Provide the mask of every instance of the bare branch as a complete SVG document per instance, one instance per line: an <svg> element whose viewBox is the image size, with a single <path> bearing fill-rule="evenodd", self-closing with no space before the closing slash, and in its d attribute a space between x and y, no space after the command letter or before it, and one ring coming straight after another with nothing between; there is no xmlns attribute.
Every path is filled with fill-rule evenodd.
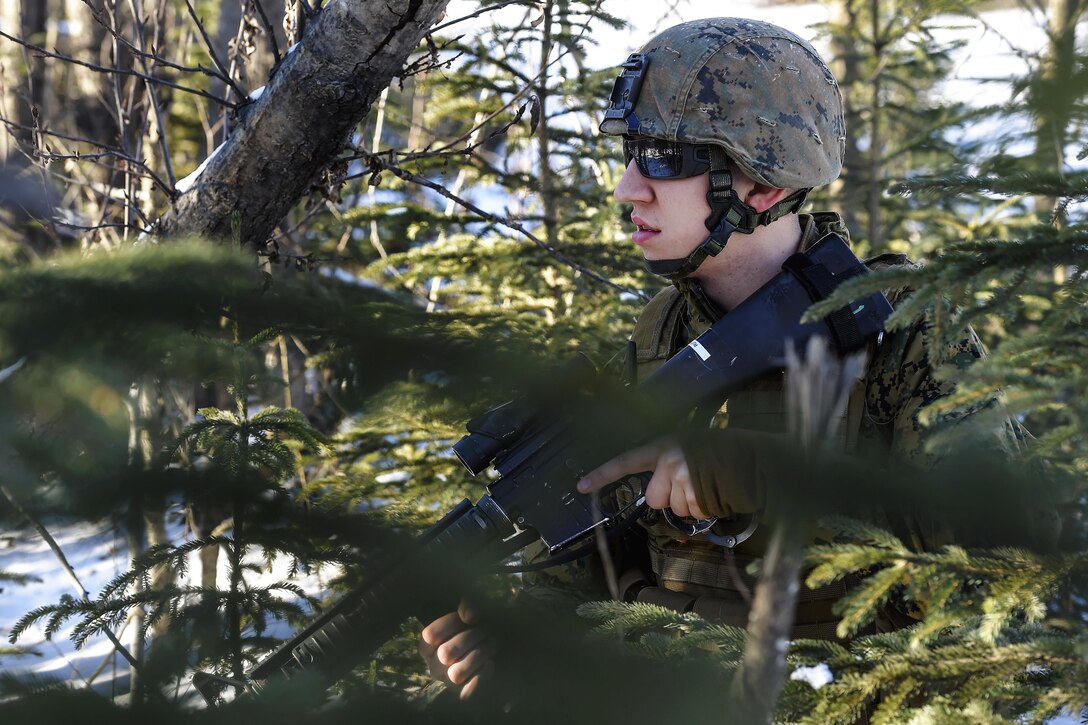
<svg viewBox="0 0 1088 725"><path fill-rule="evenodd" d="M506 0L508 1L484 7L470 14L442 24L431 29L429 33L435 33L457 24L482 15L489 12L497 11L510 5L522 3L525 0Z"/></svg>
<svg viewBox="0 0 1088 725"><path fill-rule="evenodd" d="M101 15L101 11L92 5L89 0L82 0L92 14L94 20L135 56L152 60L156 64L184 73L198 73L227 82L228 78L217 70L203 65L189 66L172 61L154 52L148 52L142 51L126 38L116 31Z"/></svg>
<svg viewBox="0 0 1088 725"><path fill-rule="evenodd" d="M576 42L587 32L589 23L593 15L600 7L602 0L598 0L592 9L587 13L587 17L574 41L560 52L555 58L544 65L541 71L519 90L501 107L482 119L478 124L460 137L442 146L437 150L442 151L450 149L470 138L477 128L485 124L514 105L517 101L528 93L534 92L537 84L555 64L559 63L563 58L570 54Z"/></svg>
<svg viewBox="0 0 1088 725"><path fill-rule="evenodd" d="M145 231L139 227L123 223L100 223L93 225L82 225L73 223L65 222L61 220L55 220L55 223L59 226L83 232L90 232L99 231L105 229L121 229L139 232Z"/></svg>
<svg viewBox="0 0 1088 725"><path fill-rule="evenodd" d="M103 152L83 154L78 152L67 154L46 153L41 156L46 160L96 160L106 158L116 158L129 164L137 166L143 170L143 174L158 186L172 199L177 196L176 190L162 179L143 161L119 151L103 151Z"/></svg>
<svg viewBox="0 0 1088 725"><path fill-rule="evenodd" d="M89 138L72 136L43 128L17 123L0 115L0 123L14 129L33 131L42 134L64 140L91 145L101 149L121 153L121 151L115 147L95 141Z"/></svg>
<svg viewBox="0 0 1088 725"><path fill-rule="evenodd" d="M0 30L0 36L28 49L39 53L44 57L58 60L87 68L95 72L117 76L130 76L178 90L187 93L204 97L222 105L233 109L239 105L216 96L210 93L132 70L119 68L111 68L80 60L56 51L50 51L40 46L35 45Z"/></svg>
<svg viewBox="0 0 1088 725"><path fill-rule="evenodd" d="M261 0L254 0L254 5L263 24L268 38L270 49L274 58L274 63L278 65L281 61L281 57L274 29L267 16L260 1Z"/></svg>
<svg viewBox="0 0 1088 725"><path fill-rule="evenodd" d="M418 161L428 159L446 159L456 157L471 157L476 149L486 144L495 138L506 133L509 129L520 121L528 105L526 103L516 111L513 118L481 140L477 141L469 140L469 145L459 149L440 150L403 153L398 153L396 158L400 161ZM355 147L356 153L341 159L347 161L372 158L372 154L364 149ZM482 124L474 124L474 130L477 134L482 128Z"/></svg>
<svg viewBox="0 0 1088 725"><path fill-rule="evenodd" d="M199 32L208 53L219 72L219 77L232 88L239 97L243 99L247 98L248 93L238 85L230 75L227 69L217 56L214 45L208 35L203 22L197 15L195 9L189 0L185 0L186 7L190 16Z"/></svg>
<svg viewBox="0 0 1088 725"><path fill-rule="evenodd" d="M158 140L161 150L167 177L172 188L176 181L174 174L162 111L153 86L146 78L151 78L145 57L139 59L145 73L145 89L152 111L158 132ZM130 0L130 7L133 14L135 27L136 27L141 51L146 50L146 41L143 23L139 13L139 3L135 0Z"/></svg>

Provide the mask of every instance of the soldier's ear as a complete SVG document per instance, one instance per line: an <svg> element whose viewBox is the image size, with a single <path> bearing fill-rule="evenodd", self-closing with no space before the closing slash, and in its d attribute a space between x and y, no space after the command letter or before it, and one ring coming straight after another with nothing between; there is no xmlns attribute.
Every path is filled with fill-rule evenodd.
<svg viewBox="0 0 1088 725"><path fill-rule="evenodd" d="M773 206L793 192L791 189L783 189L764 185L754 181L754 184L750 191L746 194L743 200L757 212L761 212L765 211Z"/></svg>

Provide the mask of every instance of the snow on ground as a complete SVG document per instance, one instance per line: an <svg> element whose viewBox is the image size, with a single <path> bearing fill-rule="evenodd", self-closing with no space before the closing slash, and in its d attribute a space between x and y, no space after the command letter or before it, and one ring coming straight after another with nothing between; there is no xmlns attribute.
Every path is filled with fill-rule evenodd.
<svg viewBox="0 0 1088 725"><path fill-rule="evenodd" d="M31 608L59 601L62 595L79 595L53 553L35 530L30 528L6 533L0 539L0 572L34 575L42 581L23 585L5 583L0 603L0 633L6 641L13 625ZM123 548L123 539L109 521L46 524L86 588L93 592L122 571L122 558L118 556L118 547ZM0 657L0 669L67 678L86 681L113 647L107 641L93 642L78 653L64 635L47 641L43 628L37 626L27 631L16 644L40 653L39 657Z"/></svg>
<svg viewBox="0 0 1088 725"><path fill-rule="evenodd" d="M78 651L69 638L72 628L70 623L51 639L46 639L43 626L35 626L25 632L16 645L37 652L40 656L0 657L0 672L27 674L70 680L77 687L91 687L103 694L120 694L126 690L128 667L105 636L92 638ZM4 582L0 595L0 634L6 642L14 624L26 613L35 607L58 602L63 595L80 596L71 579L65 574L56 557L36 531L30 527L0 534L0 571L36 576L42 581L21 585ZM128 568L128 552L123 529L110 520L83 522L53 520L45 524L92 598L113 578ZM320 572L296 576L291 580L310 594L315 596L327 590L327 580L337 574L331 567ZM247 578L256 587L286 579L289 561L280 556L273 564L272 571ZM187 538L179 507L168 515L170 539L179 544ZM271 623L269 634L283 638L293 633L284 623ZM218 575L220 588L230 586L222 555ZM200 564L195 554L190 561L189 576L200 578ZM132 631L119 631L118 638L131 649ZM263 566L261 552L252 551L246 561ZM189 688L186 681L178 693L184 697Z"/></svg>

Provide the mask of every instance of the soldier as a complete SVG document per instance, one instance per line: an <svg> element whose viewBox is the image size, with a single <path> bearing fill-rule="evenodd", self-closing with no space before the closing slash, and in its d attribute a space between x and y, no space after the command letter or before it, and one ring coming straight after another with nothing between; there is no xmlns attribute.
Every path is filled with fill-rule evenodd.
<svg viewBox="0 0 1088 725"><path fill-rule="evenodd" d="M617 202L631 206L632 241L640 248L649 270L671 281L643 310L632 333L640 376L648 374L778 273L785 259L830 233L848 236L837 213L798 214L809 190L836 180L842 168L846 132L842 96L830 70L807 41L773 24L745 19L719 18L682 23L659 34L623 65L600 131L620 138L628 167L613 192ZM769 468L745 437L784 428L783 375L776 374L728 399L729 437L708 435L665 438L609 461L576 484L582 493L595 491L627 474L653 470L645 498L650 508L702 520L754 512L763 506ZM931 376L919 325L884 338L849 403L842 428L843 451L872 450L919 466L926 463L918 410L952 389ZM662 604L742 627L746 623L748 582L739 572L750 556L760 553L758 536L738 548L730 561L712 541L678 539L677 530L660 520L647 526L643 545L648 572L627 574L620 583L630 598ZM486 676L496 644L473 625L472 613L462 608L427 625L419 648L434 675L470 695ZM845 590L837 587L801 595L794 636L834 638L835 622L830 606ZM945 357L965 364L982 354L979 342L970 334ZM906 263L889 255L874 264ZM933 532L914 530L921 545Z"/></svg>

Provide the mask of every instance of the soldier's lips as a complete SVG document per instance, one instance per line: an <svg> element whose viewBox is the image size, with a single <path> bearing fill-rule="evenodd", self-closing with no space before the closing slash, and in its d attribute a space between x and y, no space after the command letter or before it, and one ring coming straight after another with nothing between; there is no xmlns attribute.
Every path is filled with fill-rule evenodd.
<svg viewBox="0 0 1088 725"><path fill-rule="evenodd" d="M636 230L632 235L632 241L637 245L643 245L653 237L660 233L660 230L646 224L644 220L636 216L632 216L631 221L636 226Z"/></svg>

